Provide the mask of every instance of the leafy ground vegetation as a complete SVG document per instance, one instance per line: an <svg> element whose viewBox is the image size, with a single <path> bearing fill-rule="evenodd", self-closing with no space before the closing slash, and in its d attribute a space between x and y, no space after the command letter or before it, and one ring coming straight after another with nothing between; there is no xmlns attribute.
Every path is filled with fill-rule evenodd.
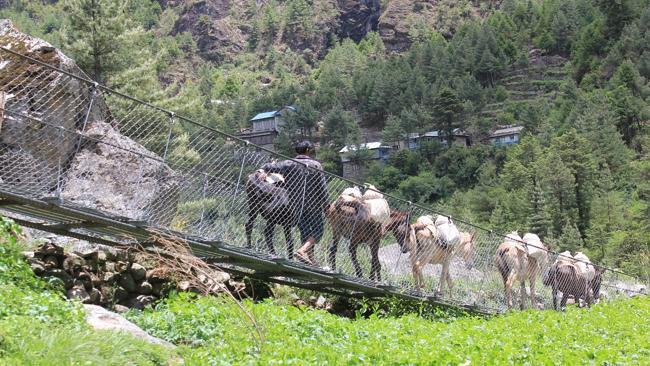
<svg viewBox="0 0 650 366"><path fill-rule="evenodd" d="M183 294L168 299L159 305L157 309L131 313L129 318L154 335L182 345L179 352L188 364L429 364L603 364L626 364L633 365L650 363L650 340L647 335L650 330L650 300L646 297L600 304L588 310L571 308L565 313L550 311L536 311L516 312L492 318L479 318L467 316L428 320L414 314L397 317L372 315L366 318L349 319L336 316L324 311L277 305L270 301L255 304L245 301L245 306L255 317L264 337L263 342L258 339L238 307L224 299L208 297L197 298Z"/></svg>
<svg viewBox="0 0 650 366"><path fill-rule="evenodd" d="M0 365L126 365L130 364L145 365L165 365L170 357L170 351L160 346L154 346L127 335L108 331L95 331L86 326L83 310L79 304L66 301L61 290L56 283L47 283L36 277L20 254L21 244L17 243L15 234L20 230L10 222L0 218Z"/></svg>

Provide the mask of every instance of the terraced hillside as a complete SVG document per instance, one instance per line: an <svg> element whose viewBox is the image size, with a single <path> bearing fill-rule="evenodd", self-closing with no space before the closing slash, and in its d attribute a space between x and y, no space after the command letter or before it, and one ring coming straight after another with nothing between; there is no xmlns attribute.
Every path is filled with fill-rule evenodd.
<svg viewBox="0 0 650 366"><path fill-rule="evenodd" d="M493 101L485 105L481 111L479 116L490 119L496 124L506 124L513 121L505 121L503 114L510 113L515 110L517 105L526 104L541 105L556 98L560 85L567 75L565 68L567 59L558 55L544 55L540 49L531 48L528 53L528 58L525 62L513 65L498 81Z"/></svg>

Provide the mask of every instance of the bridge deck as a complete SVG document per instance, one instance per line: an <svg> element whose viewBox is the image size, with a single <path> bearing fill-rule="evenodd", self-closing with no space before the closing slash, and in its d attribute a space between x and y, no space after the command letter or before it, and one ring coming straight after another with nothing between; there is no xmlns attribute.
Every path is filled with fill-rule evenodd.
<svg viewBox="0 0 650 366"><path fill-rule="evenodd" d="M121 217L113 217L99 211L77 206L52 197L37 199L25 197L0 189L0 213L13 217L16 222L23 226L56 234L118 247L126 247L137 244L147 244L153 237L163 235L184 240L197 256L222 269L233 273L276 283L347 296L369 297L393 296L405 299L427 301L480 313L491 313L472 305L452 303L413 291L405 291L393 286L373 282L289 260L283 257L273 257L264 253L219 242L212 242L163 229L151 227L143 222L137 222Z"/></svg>

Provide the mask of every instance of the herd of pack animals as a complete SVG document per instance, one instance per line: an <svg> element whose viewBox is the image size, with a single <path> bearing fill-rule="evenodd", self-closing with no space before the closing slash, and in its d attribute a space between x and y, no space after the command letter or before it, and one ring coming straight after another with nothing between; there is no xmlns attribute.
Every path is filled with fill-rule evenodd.
<svg viewBox="0 0 650 366"><path fill-rule="evenodd" d="M349 254L357 277L363 277L363 271L357 256L358 247L362 244L368 245L371 253L371 267L369 275L370 280L381 281L381 267L379 259L380 242L387 233L391 233L397 241L402 253L409 253L410 265L416 288L420 291L424 284L423 268L428 264L440 264L442 268L436 290L436 295L442 295L445 287L451 292L453 283L449 268L452 257L459 257L469 268L473 264L475 252L475 233L460 232L449 217L441 215L435 217L428 215L418 217L412 225L409 212L390 209L382 194L371 185L363 194L357 187L345 189L325 210L325 217L331 226L332 240L328 249L328 265L332 270L336 270L336 255L340 238L349 239ZM542 304L537 302L535 287L537 276L541 275L543 284L550 287L552 291L553 308L557 310L564 309L570 296L576 304L589 306L599 299L601 282L604 268L593 265L585 254L578 252L573 255L568 251L559 254L554 263L549 263L549 250L535 233L527 233L521 238L516 231L505 236L493 257L494 263L502 277L505 295L505 304L509 309L513 308L513 287L517 281L520 285L520 309L524 309L529 295L532 308L543 308ZM258 170L247 177L246 192L248 197L249 213L245 228L248 248L252 245L252 230L257 216L262 216L266 222L264 233L267 249L272 254L276 254L273 242L275 226L280 224L283 228L288 253L293 253L294 245L290 229L297 225L297 216L290 203L287 191L263 170Z"/></svg>

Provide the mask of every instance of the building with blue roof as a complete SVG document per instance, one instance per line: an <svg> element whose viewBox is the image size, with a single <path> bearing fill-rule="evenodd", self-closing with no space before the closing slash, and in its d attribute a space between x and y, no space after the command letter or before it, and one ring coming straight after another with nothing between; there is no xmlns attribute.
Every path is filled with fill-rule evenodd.
<svg viewBox="0 0 650 366"><path fill-rule="evenodd" d="M293 106L286 106L278 110L262 112L257 114L249 120L251 127L242 130L237 136L254 144L273 150L274 148L274 141L277 137L284 123L282 116L289 111L294 111L297 109Z"/></svg>

